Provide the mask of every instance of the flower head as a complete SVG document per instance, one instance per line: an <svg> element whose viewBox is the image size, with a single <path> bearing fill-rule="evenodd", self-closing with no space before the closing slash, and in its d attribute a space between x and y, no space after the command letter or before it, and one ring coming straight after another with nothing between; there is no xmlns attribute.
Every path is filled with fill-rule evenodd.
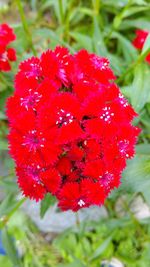
<svg viewBox="0 0 150 267"><path fill-rule="evenodd" d="M41 200L48 191L56 196L59 202L59 206L62 210L66 210L70 209L74 211L93 205L102 205L109 194L114 188L119 186L121 182L121 174L126 165L126 160L133 157L134 153L134 147L140 130L136 127L132 126L132 120L137 114L123 96L114 82L115 77L109 66L108 60L89 53L84 49L71 56L68 50L62 47L56 47L55 51L49 50L43 53L39 58L33 57L21 63L15 79L15 90L14 95L9 98L7 102L7 114L10 126L10 131L8 136L9 142L10 153L15 160L18 179L18 183L24 195L36 200Z"/></svg>

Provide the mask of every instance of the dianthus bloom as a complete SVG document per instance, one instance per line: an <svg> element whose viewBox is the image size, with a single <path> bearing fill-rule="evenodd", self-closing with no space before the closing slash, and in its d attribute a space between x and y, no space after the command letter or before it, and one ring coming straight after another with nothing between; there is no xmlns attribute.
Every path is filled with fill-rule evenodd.
<svg viewBox="0 0 150 267"><path fill-rule="evenodd" d="M136 30L136 36L134 40L132 42L133 46L139 50L142 50L145 42L146 40L146 39L150 33L149 31L142 30L138 29L140 30ZM146 56L145 60L150 64L150 53Z"/></svg>
<svg viewBox="0 0 150 267"><path fill-rule="evenodd" d="M1 24L0 27L0 71L10 71L11 67L10 65L10 61L16 61L16 54L15 49L9 47L9 44L16 39L16 37L14 33L12 28L6 24Z"/></svg>
<svg viewBox="0 0 150 267"><path fill-rule="evenodd" d="M43 53L40 58L34 57L28 59L21 63L15 79L15 91L13 96L8 99L7 106L7 114L10 125L10 131L8 136L10 153L16 163L16 171L18 178L18 183L24 194L37 201L43 199L44 195L49 192L57 197L59 203L59 207L63 210L71 210L75 211L93 205L102 205L107 197L111 190L120 185L121 174L126 165L126 160L132 158L134 154L134 147L140 130L131 124L133 118L137 115L133 109L121 93L114 81L115 77L106 58L102 58L83 50L71 55L67 49L62 47L56 47L55 51L49 50Z"/></svg>

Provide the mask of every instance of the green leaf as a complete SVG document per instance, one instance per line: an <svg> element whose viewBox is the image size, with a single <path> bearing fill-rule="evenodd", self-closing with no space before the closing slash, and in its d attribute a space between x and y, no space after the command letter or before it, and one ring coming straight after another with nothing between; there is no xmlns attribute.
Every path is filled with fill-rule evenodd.
<svg viewBox="0 0 150 267"><path fill-rule="evenodd" d="M70 10L69 16L68 20L71 25L71 27L77 26L76 25L77 23L78 25L83 18L84 18L85 14L81 12L80 11L79 7L76 8L72 9L74 10Z"/></svg>
<svg viewBox="0 0 150 267"><path fill-rule="evenodd" d="M8 150L8 143L4 140L0 140L0 150Z"/></svg>
<svg viewBox="0 0 150 267"><path fill-rule="evenodd" d="M81 7L80 9L79 7L79 12L80 12L87 15L92 17L93 15L93 10L90 9L85 7Z"/></svg>
<svg viewBox="0 0 150 267"><path fill-rule="evenodd" d="M0 204L0 216L1 218L4 214L5 215L9 214L16 205L16 200L15 202L14 198L12 194L9 194L8 196L4 198L4 199Z"/></svg>
<svg viewBox="0 0 150 267"><path fill-rule="evenodd" d="M147 2L144 0L132 0L132 3L139 5L147 5Z"/></svg>
<svg viewBox="0 0 150 267"><path fill-rule="evenodd" d="M150 22L148 17L147 19L144 15L144 17L141 17L136 19L124 20L120 27L120 29L127 29L135 27L135 28L140 29L138 28L145 30L145 29L149 29L150 27Z"/></svg>
<svg viewBox="0 0 150 267"><path fill-rule="evenodd" d="M147 6L134 6L127 9L123 14L123 18L129 17L130 16L134 14L138 14L137 13L145 11L150 10L150 5L145 5Z"/></svg>
<svg viewBox="0 0 150 267"><path fill-rule="evenodd" d="M74 49L66 42L61 39L63 38L60 38L60 36L59 32L55 31L55 33L53 30L43 27L44 28L39 28L34 30L33 33L35 39L38 38L42 39L43 42L43 39L50 39L52 44L53 43L54 43L54 47L59 44L64 46L68 48L71 52L74 52Z"/></svg>
<svg viewBox="0 0 150 267"><path fill-rule="evenodd" d="M108 53L107 56L110 62L110 65L116 75L116 76L120 76L122 74L123 70L123 68L122 59L113 54Z"/></svg>
<svg viewBox="0 0 150 267"><path fill-rule="evenodd" d="M94 16L94 27L93 40L94 50L97 54L102 56L106 56L107 52L106 46L105 46L102 33L100 29L100 26L99 26L97 17Z"/></svg>
<svg viewBox="0 0 150 267"><path fill-rule="evenodd" d="M64 19L64 15L65 15L68 4L67 2L68 2L67 0L59 1L57 1L53 0L52 3L53 1L53 5L55 13L55 14L60 24L62 23Z"/></svg>
<svg viewBox="0 0 150 267"><path fill-rule="evenodd" d="M74 262L67 264L60 264L56 267L88 267L86 266L78 259L77 259L75 260L74 261Z"/></svg>
<svg viewBox="0 0 150 267"><path fill-rule="evenodd" d="M125 58L128 63L128 64L132 62L134 60L136 60L137 56L137 52L136 50L128 39L119 33L117 32L113 32L112 37L113 38L117 38L119 42L118 43L118 44L121 48Z"/></svg>
<svg viewBox="0 0 150 267"><path fill-rule="evenodd" d="M70 36L74 38L80 45L81 48L85 48L86 49L90 52L93 52L93 46L91 37L87 36L87 35L76 32L70 32Z"/></svg>
<svg viewBox="0 0 150 267"><path fill-rule="evenodd" d="M2 266L7 267L12 267L11 261L9 260L7 256L3 255L0 255L0 266L4 267Z"/></svg>
<svg viewBox="0 0 150 267"><path fill-rule="evenodd" d="M141 148L141 154L137 154L133 160L128 161L128 165L126 169L123 174L122 183L122 184L120 188L121 191L126 192L136 193L141 192L149 204L150 204L150 159L150 154L148 155L143 155L142 150Z"/></svg>
<svg viewBox="0 0 150 267"><path fill-rule="evenodd" d="M73 263L69 264L68 267L78 267L76 266L81 267L86 267L81 261L81 260L74 257L75 258Z"/></svg>
<svg viewBox="0 0 150 267"><path fill-rule="evenodd" d="M1 111L0 112L0 120L5 120L6 118L5 114Z"/></svg>
<svg viewBox="0 0 150 267"><path fill-rule="evenodd" d="M90 259L90 261L92 261L96 259L98 257L102 255L109 245L113 237L114 233L111 235L106 239L104 241L95 251L93 255Z"/></svg>
<svg viewBox="0 0 150 267"><path fill-rule="evenodd" d="M150 157L150 144L140 144L136 146L136 150L137 154L144 155L149 155Z"/></svg>
<svg viewBox="0 0 150 267"><path fill-rule="evenodd" d="M149 67L145 64L141 64L137 66L134 73L134 79L132 85L126 88L128 92L127 93L131 100L131 102L136 111L138 112L143 108L146 103L150 102L150 71Z"/></svg>
<svg viewBox="0 0 150 267"><path fill-rule="evenodd" d="M112 0L103 0L103 5L105 5L109 7L115 6L113 7L117 8L121 8L125 6L128 2L128 0L114 0L116 1Z"/></svg>
<svg viewBox="0 0 150 267"><path fill-rule="evenodd" d="M25 201L27 199L23 198L21 200L17 200L11 195L13 194L11 194L7 196L2 202L0 206L0 228L3 228L5 226L6 222L10 221L9 220L20 207Z"/></svg>
<svg viewBox="0 0 150 267"><path fill-rule="evenodd" d="M2 231L2 241L7 254L9 258L12 262L14 267L21 267L22 265L18 257L16 248L14 242L13 238L10 236L6 228L5 227Z"/></svg>
<svg viewBox="0 0 150 267"><path fill-rule="evenodd" d="M48 192L45 196L45 198L41 201L40 210L40 215L42 219L49 208L50 206L54 204L56 200L54 196L53 196L49 193Z"/></svg>

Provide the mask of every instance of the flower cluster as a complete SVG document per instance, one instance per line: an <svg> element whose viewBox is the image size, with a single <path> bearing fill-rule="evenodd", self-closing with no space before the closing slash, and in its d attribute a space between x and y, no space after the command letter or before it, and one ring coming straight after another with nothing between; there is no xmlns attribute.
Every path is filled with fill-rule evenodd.
<svg viewBox="0 0 150 267"><path fill-rule="evenodd" d="M21 63L15 79L15 91L13 96L8 99L7 106L7 115L10 123L9 144L10 152L16 163L16 171L18 178L18 183L24 194L37 201L42 199L47 192L56 196L59 202L59 206L62 210L66 210L70 209L76 211L81 208L89 207L91 205L102 205L111 190L120 185L121 174L126 165L126 160L132 158L134 154L134 147L140 130L132 125L131 123L136 113L123 96L114 81L115 77L109 66L108 60L83 50L71 55L67 49L62 47L56 47L54 51L48 50L39 57L33 57Z"/></svg>
<svg viewBox="0 0 150 267"><path fill-rule="evenodd" d="M148 37L148 36L150 32L143 30L138 29L137 31L136 29L136 36L134 40L132 42L133 46L139 50L142 50L147 37ZM150 53L146 56L145 60L150 64Z"/></svg>
<svg viewBox="0 0 150 267"><path fill-rule="evenodd" d="M11 42L15 40L16 37L14 33L12 28L6 24L1 24L0 27L0 71L9 71L11 69L10 62L11 61L16 61L16 54L15 49L8 47L8 46Z"/></svg>

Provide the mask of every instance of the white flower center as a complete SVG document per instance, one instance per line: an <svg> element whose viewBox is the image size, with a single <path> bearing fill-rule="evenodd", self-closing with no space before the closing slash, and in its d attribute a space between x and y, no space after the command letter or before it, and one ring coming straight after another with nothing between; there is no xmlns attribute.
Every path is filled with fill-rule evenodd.
<svg viewBox="0 0 150 267"><path fill-rule="evenodd" d="M78 202L78 205L81 207L85 205L85 203L81 198Z"/></svg>
<svg viewBox="0 0 150 267"><path fill-rule="evenodd" d="M66 110L61 109L59 110L61 111L57 112L58 118L56 122L56 125L63 126L61 125L66 125L73 122L74 117L71 115L71 113L64 111Z"/></svg>
<svg viewBox="0 0 150 267"><path fill-rule="evenodd" d="M104 120L106 122L110 123L111 122L111 118L115 115L113 114L115 113L111 112L111 108L109 107L105 107L102 109L103 111L102 115L101 113L100 119Z"/></svg>

